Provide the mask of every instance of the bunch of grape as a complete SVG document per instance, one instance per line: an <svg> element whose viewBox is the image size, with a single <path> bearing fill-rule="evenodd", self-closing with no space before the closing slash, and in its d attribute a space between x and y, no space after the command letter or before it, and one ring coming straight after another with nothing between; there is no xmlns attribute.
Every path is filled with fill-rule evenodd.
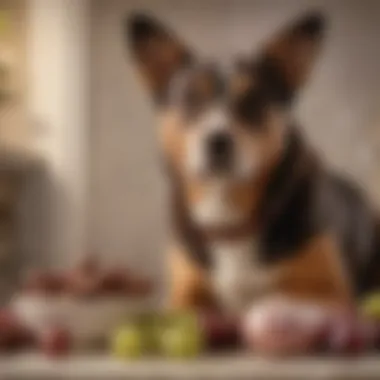
<svg viewBox="0 0 380 380"><path fill-rule="evenodd" d="M257 354L268 356L314 355L318 354L331 355L354 355L364 354L380 348L380 296L366 300L364 309L359 310L348 308L330 308L304 303L293 303L282 300L266 302L256 305L241 318L231 317L217 311L169 314L164 316L154 315L146 316L140 320L130 321L116 330L111 339L111 349L116 356L126 358L139 357L153 353L173 357L194 357L205 351L228 350L240 350L245 349Z"/></svg>
<svg viewBox="0 0 380 380"><path fill-rule="evenodd" d="M10 310L6 309L0 309L0 352L11 352L16 351L22 348L29 347L34 344L35 340L34 334L25 326L21 323L18 319Z"/></svg>
<svg viewBox="0 0 380 380"><path fill-rule="evenodd" d="M72 341L71 336L68 330L61 326L47 326L45 330L42 333L38 334L30 329L22 323L12 311L7 309L2 309L0 312L0 353L12 353L30 349L37 349L43 352L49 356L60 356L68 354L72 347Z"/></svg>
<svg viewBox="0 0 380 380"><path fill-rule="evenodd" d="M87 257L77 266L67 271L58 272L46 271L33 271L29 273L24 280L21 290L28 293L49 295L50 296L69 295L80 298L84 298L102 296L119 296L142 297L148 295L152 292L153 288L151 281L136 274L126 268L110 269L101 268L98 262L92 257Z"/></svg>
<svg viewBox="0 0 380 380"><path fill-rule="evenodd" d="M115 331L111 338L111 349L114 355L123 358L134 358L152 354L161 355L174 358L189 358L197 356L206 350L216 350L237 347L240 341L239 334L239 324L237 320L215 312L196 313L194 312L185 312L162 315L145 315L127 323Z"/></svg>

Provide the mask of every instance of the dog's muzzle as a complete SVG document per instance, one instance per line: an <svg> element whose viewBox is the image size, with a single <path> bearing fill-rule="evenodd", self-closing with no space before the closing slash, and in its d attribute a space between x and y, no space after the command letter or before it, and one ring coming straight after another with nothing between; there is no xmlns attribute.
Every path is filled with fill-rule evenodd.
<svg viewBox="0 0 380 380"><path fill-rule="evenodd" d="M216 174L222 174L230 172L233 168L233 164L234 148L233 140L229 133L225 132L216 132L210 135L206 141L206 145L207 165L210 171L214 172Z"/></svg>

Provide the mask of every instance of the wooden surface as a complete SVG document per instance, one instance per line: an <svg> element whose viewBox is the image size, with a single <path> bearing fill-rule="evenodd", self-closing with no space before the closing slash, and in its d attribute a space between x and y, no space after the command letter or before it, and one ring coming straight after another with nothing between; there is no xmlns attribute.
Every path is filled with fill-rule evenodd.
<svg viewBox="0 0 380 380"><path fill-rule="evenodd" d="M40 355L32 354L25 354L21 356L4 357L0 359L0 379L20 379L24 380L35 379L58 379L62 380L69 379L77 380L86 379L98 380L135 379L193 379L197 380L206 379L298 379L338 379L342 380L357 379L380 379L380 358L375 357L339 359L332 359L312 358L270 361L260 358L238 356L205 358L186 361L180 361L152 359L139 361L125 362L110 358L99 356L78 356L66 359L56 360L49 360Z"/></svg>

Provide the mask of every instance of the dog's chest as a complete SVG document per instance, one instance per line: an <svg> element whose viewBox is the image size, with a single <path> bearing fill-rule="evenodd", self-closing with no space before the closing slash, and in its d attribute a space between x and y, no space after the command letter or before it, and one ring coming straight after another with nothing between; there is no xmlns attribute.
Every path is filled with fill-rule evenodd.
<svg viewBox="0 0 380 380"><path fill-rule="evenodd" d="M269 291L276 281L275 273L271 267L261 263L259 257L259 247L256 239L250 237L244 239L229 241L215 241L209 244L209 249L212 259L212 281L215 293L222 305L231 311L239 312L249 307L259 297Z"/></svg>
<svg viewBox="0 0 380 380"><path fill-rule="evenodd" d="M230 226L240 222L245 217L245 211L238 208L231 202L227 200L225 183L217 181L209 185L199 201L191 207L190 212L193 219L198 225L203 227L222 226Z"/></svg>
<svg viewBox="0 0 380 380"><path fill-rule="evenodd" d="M252 234L241 238L229 240L214 240L206 244L207 250L211 257L211 274L214 293L225 308L231 311L239 312L250 306L256 299L269 290L275 281L274 270L260 262L260 246L256 237ZM239 210L235 206L226 201L224 185L216 183L207 190L201 200L190 210L194 221L200 228L218 226L233 227L244 218L244 210Z"/></svg>

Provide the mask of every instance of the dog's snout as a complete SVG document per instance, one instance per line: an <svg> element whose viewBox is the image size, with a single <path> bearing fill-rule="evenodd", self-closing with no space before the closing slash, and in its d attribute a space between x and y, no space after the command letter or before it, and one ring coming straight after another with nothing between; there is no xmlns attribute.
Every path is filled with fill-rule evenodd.
<svg viewBox="0 0 380 380"><path fill-rule="evenodd" d="M227 169L231 166L233 151L233 141L231 137L228 133L224 132L219 132L209 136L207 143L207 149L211 167L216 170Z"/></svg>
<svg viewBox="0 0 380 380"><path fill-rule="evenodd" d="M226 133L218 133L209 137L208 144L209 151L212 156L225 156L230 154L232 150L232 140L230 135Z"/></svg>

